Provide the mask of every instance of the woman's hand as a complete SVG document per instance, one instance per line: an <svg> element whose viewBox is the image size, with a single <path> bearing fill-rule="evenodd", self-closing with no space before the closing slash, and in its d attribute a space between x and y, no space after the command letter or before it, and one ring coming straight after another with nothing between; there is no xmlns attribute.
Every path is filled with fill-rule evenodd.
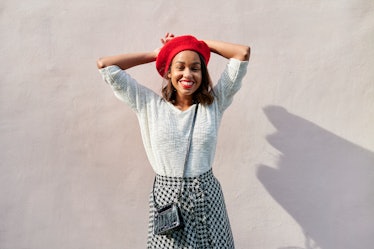
<svg viewBox="0 0 374 249"><path fill-rule="evenodd" d="M166 33L165 37L160 39L160 40L162 44L163 45L164 45L175 37L174 34L170 33ZM156 52L157 56L159 52L162 48L163 47L161 47L158 48L153 51Z"/></svg>
<svg viewBox="0 0 374 249"><path fill-rule="evenodd" d="M161 39L161 41L163 45L170 41L171 40L175 37L174 34L170 33L166 33L165 37Z"/></svg>

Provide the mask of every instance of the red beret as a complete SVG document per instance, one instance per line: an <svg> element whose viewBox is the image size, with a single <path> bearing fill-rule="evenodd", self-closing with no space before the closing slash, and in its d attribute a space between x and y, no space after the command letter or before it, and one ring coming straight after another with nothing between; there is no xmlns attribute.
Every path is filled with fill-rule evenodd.
<svg viewBox="0 0 374 249"><path fill-rule="evenodd" d="M168 70L171 62L175 55L182 51L187 50L191 50L197 52L202 55L204 59L206 64L208 64L210 57L210 50L206 43L202 41L197 40L194 36L188 35L179 36L174 38L165 44L161 49L157 57L156 62L156 68L159 74L164 77Z"/></svg>

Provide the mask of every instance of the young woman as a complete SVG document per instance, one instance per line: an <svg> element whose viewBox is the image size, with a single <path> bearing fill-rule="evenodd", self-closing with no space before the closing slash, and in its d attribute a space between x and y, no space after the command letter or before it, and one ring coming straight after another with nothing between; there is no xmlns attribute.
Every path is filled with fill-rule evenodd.
<svg viewBox="0 0 374 249"><path fill-rule="evenodd" d="M234 248L233 238L221 188L219 183L213 174L212 167L216 146L218 130L224 112L231 103L234 95L239 89L243 78L246 73L250 51L248 46L209 40L199 40L192 36L186 35L176 37L168 32L162 40L163 47L150 52L125 54L100 58L96 63L104 79L112 88L116 96L127 104L136 114L139 120L141 134L148 159L156 175L154 190L150 196L149 202L150 206L147 248L213 248L217 249ZM155 210L155 199L159 207L178 199L180 208L184 223L184 228L169 235L155 235L153 231L153 221ZM156 69L166 83L163 87L161 96L142 85L124 71L129 68L156 61ZM213 87L207 68L211 51L229 60L218 82ZM195 118L195 124L193 130L190 126Z"/></svg>

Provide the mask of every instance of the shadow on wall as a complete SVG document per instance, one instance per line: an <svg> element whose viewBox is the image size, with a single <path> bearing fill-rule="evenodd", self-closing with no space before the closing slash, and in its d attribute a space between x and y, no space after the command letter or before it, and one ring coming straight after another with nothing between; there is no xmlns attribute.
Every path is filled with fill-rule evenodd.
<svg viewBox="0 0 374 249"><path fill-rule="evenodd" d="M257 172L258 178L270 194L298 223L302 228L305 235L305 249L315 248L328 249L362 249L373 248L374 242L374 153L341 138L309 121L288 112L283 107L271 106L264 109L265 114L277 130L274 134L269 135L267 139L271 145L280 151L281 155L276 169L265 165L259 165ZM296 248L294 247L284 247L277 249Z"/></svg>

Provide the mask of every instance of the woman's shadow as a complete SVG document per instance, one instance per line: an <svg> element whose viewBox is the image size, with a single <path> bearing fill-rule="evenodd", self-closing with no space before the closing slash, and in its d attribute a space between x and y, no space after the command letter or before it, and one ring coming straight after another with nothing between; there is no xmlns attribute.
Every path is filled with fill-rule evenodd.
<svg viewBox="0 0 374 249"><path fill-rule="evenodd" d="M364 249L373 248L374 244L374 153L350 142L324 129L309 121L290 113L282 107L270 106L263 109L266 115L277 131L267 137L268 142L281 153L278 164L276 168L260 164L257 170L257 176L268 192L300 225L305 235L305 248L338 249ZM296 247L284 247L278 249L294 248Z"/></svg>

